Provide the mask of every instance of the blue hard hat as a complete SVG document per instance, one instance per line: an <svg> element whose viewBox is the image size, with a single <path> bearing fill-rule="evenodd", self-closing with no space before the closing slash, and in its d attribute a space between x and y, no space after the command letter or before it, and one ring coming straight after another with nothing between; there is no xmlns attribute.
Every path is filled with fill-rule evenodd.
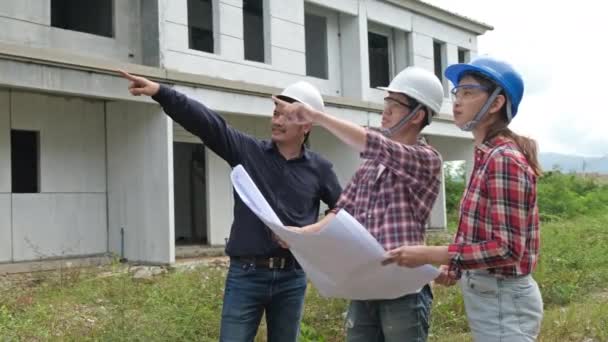
<svg viewBox="0 0 608 342"><path fill-rule="evenodd" d="M503 61L487 56L481 56L476 58L469 63L457 64L452 65L446 68L445 75L456 87L465 73L478 73L489 79L497 84L504 90L511 105L510 118L511 120L517 113L519 105L523 96L524 88L523 80L520 74L509 64Z"/></svg>

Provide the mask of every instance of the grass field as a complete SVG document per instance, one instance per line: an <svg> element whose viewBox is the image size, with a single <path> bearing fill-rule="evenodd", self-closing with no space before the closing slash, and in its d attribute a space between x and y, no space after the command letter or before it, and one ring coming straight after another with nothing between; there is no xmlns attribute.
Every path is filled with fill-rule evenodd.
<svg viewBox="0 0 608 342"><path fill-rule="evenodd" d="M125 265L115 264L104 268L92 270L65 269L50 273L34 274L26 278L0 281L0 341L217 341L226 265L208 266L186 271L172 271L149 280L137 280L125 271ZM546 310L541 341L608 341L608 244L608 212L596 215L547 223L542 227L542 254L539 267L535 275L543 294ZM312 286L307 295L302 330L302 341L344 341L344 314L347 303L342 300L321 299ZM457 287L449 288L435 288L435 301L433 307L431 341L469 341L462 300ZM445 234L432 239L435 244L446 238ZM258 340L263 341L264 328L262 326Z"/></svg>

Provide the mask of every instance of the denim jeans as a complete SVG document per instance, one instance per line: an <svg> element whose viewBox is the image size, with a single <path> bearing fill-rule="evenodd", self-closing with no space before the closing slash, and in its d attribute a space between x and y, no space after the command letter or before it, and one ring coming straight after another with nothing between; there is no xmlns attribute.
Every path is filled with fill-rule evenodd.
<svg viewBox="0 0 608 342"><path fill-rule="evenodd" d="M426 285L419 293L407 295L393 300L380 300L352 301L349 307L346 325L348 342L411 342L426 341L428 334L431 305L433 297L430 286Z"/></svg>
<svg viewBox="0 0 608 342"><path fill-rule="evenodd" d="M462 289L465 307L470 328L475 341L486 342L498 341L503 342L524 342L535 341L539 333L543 314L543 307L542 298L537 284L530 275L512 279L503 279L497 278L485 271L465 271L460 281L460 285Z"/></svg>
<svg viewBox="0 0 608 342"><path fill-rule="evenodd" d="M246 342L253 341L255 337L264 312L266 313L267 333L267 342L293 342L297 341L307 282L304 272L300 268L277 269L257 268L248 263L231 260L226 282L225 288L220 337L220 341L227 342Z"/></svg>

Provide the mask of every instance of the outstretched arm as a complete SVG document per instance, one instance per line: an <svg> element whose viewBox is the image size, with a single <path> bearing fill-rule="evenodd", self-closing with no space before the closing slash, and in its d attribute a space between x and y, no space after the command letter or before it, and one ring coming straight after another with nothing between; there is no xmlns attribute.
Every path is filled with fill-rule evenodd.
<svg viewBox="0 0 608 342"><path fill-rule="evenodd" d="M204 143L208 147L232 166L238 165L244 144L255 142L253 138L229 126L221 116L201 103L171 88L141 77L132 75L124 71L119 71L122 76L130 81L128 89L133 96L145 95L150 96L159 103L165 112L176 122L191 133L199 137Z"/></svg>
<svg viewBox="0 0 608 342"><path fill-rule="evenodd" d="M366 144L366 129L363 127L316 110L302 103L297 102L291 103L286 102L276 97L272 97L278 108L291 121L300 124L317 124L325 128L342 141L356 150L360 152L364 151Z"/></svg>

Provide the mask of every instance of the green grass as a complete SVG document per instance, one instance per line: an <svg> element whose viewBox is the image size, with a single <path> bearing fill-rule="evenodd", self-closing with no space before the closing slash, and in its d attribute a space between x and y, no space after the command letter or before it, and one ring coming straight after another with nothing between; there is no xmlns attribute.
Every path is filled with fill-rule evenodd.
<svg viewBox="0 0 608 342"><path fill-rule="evenodd" d="M186 272L173 271L148 281L135 280L124 272L123 266L117 264L109 267L115 274L99 273L108 269L86 271L73 269L34 275L33 279L8 286L0 284L0 341L217 341L224 284L225 267L204 267ZM541 337L542 341L608 341L608 212L597 215L547 223L542 226L542 244L540 264L535 276L541 288L546 310ZM303 324L303 341L344 341L344 315L347 301L324 299L311 287L307 294ZM431 341L470 341L461 297L458 288L436 287L432 316ZM449 238L449 233L429 238L432 243L441 243ZM264 341L264 326L257 340Z"/></svg>
<svg viewBox="0 0 608 342"><path fill-rule="evenodd" d="M608 341L608 212L589 217L581 217L570 220L543 224L541 230L541 255L538 267L534 275L541 289L546 311L541 336L543 341L581 341L583 336L601 341ZM433 341L447 341L458 340L455 336L465 336L467 329L462 300L458 288L450 288L436 287L435 292L435 300L432 319Z"/></svg>

